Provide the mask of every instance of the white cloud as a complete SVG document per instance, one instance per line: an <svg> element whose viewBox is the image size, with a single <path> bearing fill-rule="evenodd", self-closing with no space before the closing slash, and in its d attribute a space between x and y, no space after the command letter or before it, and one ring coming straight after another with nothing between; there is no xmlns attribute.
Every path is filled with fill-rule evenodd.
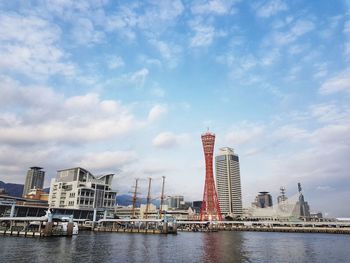
<svg viewBox="0 0 350 263"><path fill-rule="evenodd" d="M256 10L257 16L266 18L269 17L270 17L282 11L286 11L288 8L285 2L281 0L271 0L267 1L260 1L256 3L253 7Z"/></svg>
<svg viewBox="0 0 350 263"><path fill-rule="evenodd" d="M294 141L298 141L302 140L307 139L310 135L307 130L306 130L302 128L291 125L288 124L280 127L273 133L275 134L273 134L276 139L288 140L289 142Z"/></svg>
<svg viewBox="0 0 350 263"><path fill-rule="evenodd" d="M331 103L325 103L312 105L310 108L311 114L318 122L325 123L331 123L335 124L344 123L350 121L350 109L339 104L338 105L334 102L329 102Z"/></svg>
<svg viewBox="0 0 350 263"><path fill-rule="evenodd" d="M236 1L215 0L206 0L202 1L196 1L191 8L192 13L197 14L208 14L223 15L229 13L231 10L232 6Z"/></svg>
<svg viewBox="0 0 350 263"><path fill-rule="evenodd" d="M137 160L137 156L135 152L131 151L107 151L103 152L94 152L86 154L81 157L81 161L77 162L77 166L85 167L89 170L103 170L107 171L108 170L112 172L116 172L121 169L122 170L124 166L134 162Z"/></svg>
<svg viewBox="0 0 350 263"><path fill-rule="evenodd" d="M97 31L94 26L91 20L87 18L79 18L74 24L72 31L72 36L75 41L80 45L90 45L95 44L103 40L104 36L105 36L103 32L101 31Z"/></svg>
<svg viewBox="0 0 350 263"><path fill-rule="evenodd" d="M199 24L198 23L192 27L195 33L193 37L190 40L190 46L193 47L197 47L210 46L213 41L215 34L215 30L213 26L210 26Z"/></svg>
<svg viewBox="0 0 350 263"><path fill-rule="evenodd" d="M40 18L32 16L28 17L13 14L9 15L0 14L0 19L0 48L0 69L13 71L19 73L32 77L39 78L58 74L66 76L71 76L75 74L76 70L74 65L67 59L68 55L57 45L59 41L61 32L59 28Z"/></svg>
<svg viewBox="0 0 350 263"><path fill-rule="evenodd" d="M156 121L160 119L165 115L167 114L168 110L167 106L165 105L154 105L149 112L148 116L148 120L151 122L152 122Z"/></svg>
<svg viewBox="0 0 350 263"><path fill-rule="evenodd" d="M350 91L350 70L346 70L339 73L335 76L329 79L324 82L319 90L320 94L326 95L341 92L349 93Z"/></svg>
<svg viewBox="0 0 350 263"><path fill-rule="evenodd" d="M257 140L263 136L264 136L265 129L263 125L253 123L243 122L242 124L232 127L229 132L225 135L225 139L227 143L228 144L237 146L246 144L251 143Z"/></svg>
<svg viewBox="0 0 350 263"><path fill-rule="evenodd" d="M160 174L164 174L169 171L169 167L166 167L162 165L158 162L151 161L151 162L143 167L141 172L144 174L148 175L153 176Z"/></svg>
<svg viewBox="0 0 350 263"><path fill-rule="evenodd" d="M133 83L139 86L143 86L149 73L149 70L147 68L143 68L139 70L130 75L129 79L131 83Z"/></svg>
<svg viewBox="0 0 350 263"><path fill-rule="evenodd" d="M272 39L272 43L274 43L278 45L286 45L294 42L299 38L309 32L315 29L315 23L309 20L297 20L296 22L291 25L288 29L284 28L283 31L274 32L271 37ZM269 39L265 42L267 42L271 43L271 39Z"/></svg>
<svg viewBox="0 0 350 263"><path fill-rule="evenodd" d="M124 60L121 57L117 56L112 58L111 59L108 63L108 67L111 69L115 69L123 67L125 64Z"/></svg>
<svg viewBox="0 0 350 263"><path fill-rule="evenodd" d="M170 68L176 67L178 63L181 52L182 52L181 47L175 44L168 43L164 41L152 39L149 42L158 49L159 52L164 60L166 61Z"/></svg>
<svg viewBox="0 0 350 263"><path fill-rule="evenodd" d="M152 94L157 97L162 98L165 96L166 92L165 90L157 85L155 85L155 87L151 89L151 94Z"/></svg>
<svg viewBox="0 0 350 263"><path fill-rule="evenodd" d="M312 76L315 78L322 78L326 76L327 76L328 72L328 67L327 63L318 63L314 65L316 70L315 74Z"/></svg>
<svg viewBox="0 0 350 263"><path fill-rule="evenodd" d="M305 45L295 44L291 46L290 47L288 50L291 55L294 55L299 54L306 50L308 47L308 45Z"/></svg>
<svg viewBox="0 0 350 263"><path fill-rule="evenodd" d="M3 100L3 110L0 114L0 141L9 144L61 143L74 143L78 144L84 142L99 141L118 136L124 135L144 125L141 120L136 120L134 116L127 108L116 101L112 100L101 100L97 94L91 93L79 96L66 97L46 87L35 87L22 86L18 83L7 78L3 77L1 82L0 95L0 99ZM157 116L161 115L160 110L154 110L153 117L154 121ZM9 114L13 108L17 109L16 113ZM7 107L9 111L5 111Z"/></svg>
<svg viewBox="0 0 350 263"><path fill-rule="evenodd" d="M346 35L350 37L350 21L346 21L344 24L344 28L343 31Z"/></svg>
<svg viewBox="0 0 350 263"><path fill-rule="evenodd" d="M350 41L348 41L348 42L344 44L344 51L345 57L350 58Z"/></svg>
<svg viewBox="0 0 350 263"><path fill-rule="evenodd" d="M181 0L166 0L162 1L151 1L151 5L146 9L144 15L139 15L138 20L138 27L145 30L152 31L153 33L157 33L156 29L157 30L165 28L168 26L172 25L173 21L174 21L184 12L184 7Z"/></svg>
<svg viewBox="0 0 350 263"><path fill-rule="evenodd" d="M170 132L161 132L163 133L159 133L152 141L154 146L158 148L167 149L173 148L182 144L186 143L188 140L188 135L186 134L177 134Z"/></svg>
<svg viewBox="0 0 350 263"><path fill-rule="evenodd" d="M344 27L343 31L346 38L346 40L344 44L344 53L347 59L348 58L349 60L350 56L350 21L346 21L344 25Z"/></svg>

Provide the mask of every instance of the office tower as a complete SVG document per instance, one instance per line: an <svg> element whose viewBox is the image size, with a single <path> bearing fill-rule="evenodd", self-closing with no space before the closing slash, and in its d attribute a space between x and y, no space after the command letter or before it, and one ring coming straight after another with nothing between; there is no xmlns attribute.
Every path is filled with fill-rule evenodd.
<svg viewBox="0 0 350 263"><path fill-rule="evenodd" d="M266 208L271 207L273 206L272 197L269 193L270 192L263 191L262 192L258 192L260 193L256 196L255 200L256 201L252 204L259 208Z"/></svg>
<svg viewBox="0 0 350 263"><path fill-rule="evenodd" d="M27 195L30 191L32 189L43 189L45 173L46 172L41 170L44 168L38 167L30 167L30 169L28 170L24 186L23 191L23 197Z"/></svg>
<svg viewBox="0 0 350 263"><path fill-rule="evenodd" d="M183 206L184 202L184 196L178 195L176 196L169 196L167 199L167 204L170 209L179 209Z"/></svg>
<svg viewBox="0 0 350 263"><path fill-rule="evenodd" d="M215 134L208 132L201 135L205 159L206 169L205 184L204 189L203 200L200 215L200 220L207 220L211 221L216 220L222 221L222 217L221 213L214 180L213 171L213 155L215 139Z"/></svg>
<svg viewBox="0 0 350 263"><path fill-rule="evenodd" d="M233 216L242 216L242 202L241 185L240 174L239 161L239 157L235 154L233 148L225 147L220 149L218 154L215 158L216 178L216 183L218 196L221 212L226 215Z"/></svg>

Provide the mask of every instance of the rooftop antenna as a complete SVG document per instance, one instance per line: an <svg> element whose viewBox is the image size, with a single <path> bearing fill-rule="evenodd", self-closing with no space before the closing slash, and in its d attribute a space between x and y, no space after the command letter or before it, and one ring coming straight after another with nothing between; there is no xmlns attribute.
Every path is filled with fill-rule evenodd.
<svg viewBox="0 0 350 263"><path fill-rule="evenodd" d="M300 194L302 190L301 184L302 183L298 182L298 190Z"/></svg>

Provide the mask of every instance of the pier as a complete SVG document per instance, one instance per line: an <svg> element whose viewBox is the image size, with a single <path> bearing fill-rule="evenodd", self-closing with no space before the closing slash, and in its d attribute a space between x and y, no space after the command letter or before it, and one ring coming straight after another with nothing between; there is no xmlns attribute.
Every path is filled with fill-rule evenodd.
<svg viewBox="0 0 350 263"><path fill-rule="evenodd" d="M48 214L50 215L43 217L0 217L0 235L18 236L31 237L38 237L61 236L72 236L73 234L74 223L73 222L73 217L70 217L69 222L60 222L52 218L52 215Z"/></svg>
<svg viewBox="0 0 350 263"><path fill-rule="evenodd" d="M219 221L215 222L203 221L178 221L177 224L178 231L191 232L205 232L228 231L244 231L267 232L280 232L303 233L319 233L342 234L350 234L350 222L305 222L303 221L299 222L277 221Z"/></svg>
<svg viewBox="0 0 350 263"><path fill-rule="evenodd" d="M104 232L127 233L134 233L155 234L177 234L177 225L176 221L167 219L163 220L159 219L102 219L97 222L96 226L93 226L92 229L93 231Z"/></svg>

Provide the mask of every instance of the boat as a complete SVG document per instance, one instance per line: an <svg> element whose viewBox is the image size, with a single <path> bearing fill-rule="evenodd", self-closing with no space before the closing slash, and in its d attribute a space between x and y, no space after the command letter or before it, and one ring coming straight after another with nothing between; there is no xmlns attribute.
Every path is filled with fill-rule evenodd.
<svg viewBox="0 0 350 263"><path fill-rule="evenodd" d="M55 215L53 218L53 235L67 235L68 231L68 224L70 223L71 219L70 217L64 216ZM76 222L71 222L73 223L73 227L72 234L74 235L78 235L79 231L78 223Z"/></svg>

